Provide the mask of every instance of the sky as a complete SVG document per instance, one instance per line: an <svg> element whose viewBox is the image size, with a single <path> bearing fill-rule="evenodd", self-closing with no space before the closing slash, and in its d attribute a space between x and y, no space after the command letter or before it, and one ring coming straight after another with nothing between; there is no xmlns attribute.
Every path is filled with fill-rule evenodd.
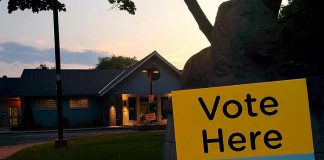
<svg viewBox="0 0 324 160"><path fill-rule="evenodd" d="M111 8L112 6L105 0L80 0L76 1L66 0L61 0L66 5L67 11L59 13L60 40L61 50L62 68L69 69L87 69L94 68L97 63L98 57L115 55L119 56L135 57L139 60L156 50L160 54L179 69L183 69L184 64L192 55L209 46L209 43L200 30L193 17L187 8L183 0L134 0L137 10L135 15L131 15L126 12ZM52 12L47 12L33 13L29 10L21 11L16 11L9 15L6 7L9 0L1 0L0 5L0 76L5 75L9 77L19 77L24 69L32 69L44 63L48 66L54 67L54 50L53 23ZM198 0L208 19L214 24L218 6L226 0ZM286 4L287 0L282 3Z"/></svg>

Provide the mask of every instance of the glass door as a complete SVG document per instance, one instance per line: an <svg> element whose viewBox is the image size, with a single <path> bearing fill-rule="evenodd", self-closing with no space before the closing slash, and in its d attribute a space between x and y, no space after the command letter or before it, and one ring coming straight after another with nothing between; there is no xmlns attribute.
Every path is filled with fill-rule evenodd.
<svg viewBox="0 0 324 160"><path fill-rule="evenodd" d="M9 106L9 112L8 110L9 116L8 114L9 118L9 123L10 127L13 127L18 125L18 107L13 106Z"/></svg>
<svg viewBox="0 0 324 160"><path fill-rule="evenodd" d="M156 117L157 113L157 97L154 98L154 102L150 103L148 97L141 97L140 100L140 113L141 123L156 123L157 121ZM147 118L148 116L149 118L149 119Z"/></svg>

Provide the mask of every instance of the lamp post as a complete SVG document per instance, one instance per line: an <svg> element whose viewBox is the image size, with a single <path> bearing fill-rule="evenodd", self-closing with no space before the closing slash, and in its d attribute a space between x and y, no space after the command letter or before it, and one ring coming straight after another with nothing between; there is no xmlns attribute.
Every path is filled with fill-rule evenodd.
<svg viewBox="0 0 324 160"><path fill-rule="evenodd" d="M159 79L160 75L160 70L153 65L151 68L143 68L142 71L143 73L147 73L148 74L149 82L149 95L152 95L152 81L154 81L158 79Z"/></svg>
<svg viewBox="0 0 324 160"><path fill-rule="evenodd" d="M142 70L140 70L144 73L147 73L149 81L149 103L148 112L150 112L150 107L151 103L155 102L154 101L154 97L152 93L152 82L158 79L159 79L160 75L160 70L153 65L151 68L142 68Z"/></svg>
<svg viewBox="0 0 324 160"><path fill-rule="evenodd" d="M58 14L57 1L58 0L52 0L53 7L53 11L54 31L54 35L55 49L55 53L56 73L56 88L57 102L57 106L58 126L58 138L59 139L55 140L55 147L58 148L62 147L67 146L67 140L64 140L63 133L63 118L62 99L62 92L61 75L61 71L60 52L59 31Z"/></svg>

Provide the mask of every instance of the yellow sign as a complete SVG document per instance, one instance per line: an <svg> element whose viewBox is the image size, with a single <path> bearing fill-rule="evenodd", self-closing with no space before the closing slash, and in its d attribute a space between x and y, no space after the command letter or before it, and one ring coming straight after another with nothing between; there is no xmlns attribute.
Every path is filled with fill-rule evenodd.
<svg viewBox="0 0 324 160"><path fill-rule="evenodd" d="M234 159L238 158L243 159L281 160L285 159L304 160L315 160L314 156L308 99L306 82L305 78L304 79L291 80L250 84L200 89L176 91L172 92L175 133L177 156L177 160L207 160Z"/></svg>

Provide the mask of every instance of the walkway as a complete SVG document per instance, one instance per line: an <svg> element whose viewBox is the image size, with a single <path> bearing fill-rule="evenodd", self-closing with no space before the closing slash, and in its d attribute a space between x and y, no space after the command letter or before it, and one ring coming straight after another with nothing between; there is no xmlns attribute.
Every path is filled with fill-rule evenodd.
<svg viewBox="0 0 324 160"><path fill-rule="evenodd" d="M29 147L33 147L31 146L42 144L47 142L41 142L39 143L23 144L16 145L14 146L10 146L0 147L0 160L5 159L9 157L19 151Z"/></svg>
<svg viewBox="0 0 324 160"><path fill-rule="evenodd" d="M12 131L4 129L0 131L0 160L6 158L23 149L36 145L53 141L57 138L57 130L53 130L31 131ZM89 136L105 135L106 134L118 133L133 132L133 127L103 127L101 128L90 128L74 129L70 129L64 130L64 136L66 139L70 139Z"/></svg>

